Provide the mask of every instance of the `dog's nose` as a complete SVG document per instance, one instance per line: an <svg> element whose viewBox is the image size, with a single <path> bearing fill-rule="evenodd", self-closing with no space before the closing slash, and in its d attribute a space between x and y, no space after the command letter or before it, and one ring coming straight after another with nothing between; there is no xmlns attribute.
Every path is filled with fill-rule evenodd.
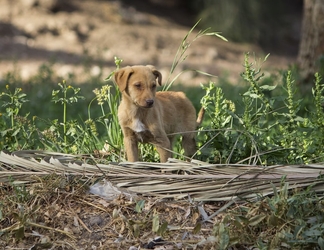
<svg viewBox="0 0 324 250"><path fill-rule="evenodd" d="M147 99L146 102L147 106L149 107L153 106L154 100L152 99Z"/></svg>

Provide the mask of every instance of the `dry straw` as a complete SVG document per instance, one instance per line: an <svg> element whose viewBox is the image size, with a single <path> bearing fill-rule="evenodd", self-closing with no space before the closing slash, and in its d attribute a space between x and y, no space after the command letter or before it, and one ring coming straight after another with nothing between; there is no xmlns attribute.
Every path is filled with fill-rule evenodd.
<svg viewBox="0 0 324 250"><path fill-rule="evenodd" d="M185 199L189 198L198 201L227 201L254 200L260 197L273 194L275 188L280 189L283 176L289 184L289 189L297 189L311 186L320 198L324 193L324 179L320 177L324 170L324 166L315 164L303 165L293 165L259 166L236 164L210 164L198 161L187 162L171 159L168 163L128 162L104 164L96 164L94 159L72 155L45 151L23 150L9 154L0 152L0 182L5 183L13 180L20 183L28 183L36 181L32 176L56 175L73 175L85 178L104 178L110 182L116 187L146 196L154 196L162 198ZM92 161L93 165L85 162Z"/></svg>

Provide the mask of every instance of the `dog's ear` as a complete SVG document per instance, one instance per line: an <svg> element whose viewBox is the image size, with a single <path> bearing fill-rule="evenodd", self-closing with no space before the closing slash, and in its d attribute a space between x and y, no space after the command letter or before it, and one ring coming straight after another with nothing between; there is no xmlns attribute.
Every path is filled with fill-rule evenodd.
<svg viewBox="0 0 324 250"><path fill-rule="evenodd" d="M127 86L129 78L134 71L133 70L130 66L126 66L128 67L125 67L116 71L114 74L114 80L118 87L121 92L125 90Z"/></svg>
<svg viewBox="0 0 324 250"><path fill-rule="evenodd" d="M155 67L151 65L147 65L147 67L149 67L152 71L154 75L155 75L158 80L159 85L163 84L162 83L162 75L158 70L157 71Z"/></svg>

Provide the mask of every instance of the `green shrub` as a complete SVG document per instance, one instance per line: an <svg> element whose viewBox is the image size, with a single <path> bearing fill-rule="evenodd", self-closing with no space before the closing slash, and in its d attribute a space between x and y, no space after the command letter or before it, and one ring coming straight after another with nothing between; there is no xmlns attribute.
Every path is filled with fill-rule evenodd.
<svg viewBox="0 0 324 250"><path fill-rule="evenodd" d="M241 100L233 101L225 98L223 90L210 81L209 86L203 86L206 92L201 101L201 105L205 108L209 126L204 126L201 133L202 140L200 150L202 159L212 162L223 163L272 164L296 164L323 161L323 154L319 145L323 142L324 137L323 130L323 120L324 116L322 106L323 83L318 73L315 77L315 87L313 91L311 110L302 110L303 99L295 99L297 90L290 70L285 75L285 81L282 86L263 84L262 80L264 76L260 69L255 69L253 64L249 62L249 55L246 53L244 68L243 79L250 85L247 91L240 95ZM282 88L278 95L272 94L277 87Z"/></svg>

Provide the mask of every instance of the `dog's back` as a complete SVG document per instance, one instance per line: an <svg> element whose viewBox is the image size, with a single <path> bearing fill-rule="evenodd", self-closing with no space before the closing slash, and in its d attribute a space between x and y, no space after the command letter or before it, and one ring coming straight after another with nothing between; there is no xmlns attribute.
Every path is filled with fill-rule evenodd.
<svg viewBox="0 0 324 250"><path fill-rule="evenodd" d="M183 92L162 91L156 93L156 100L158 101L159 105L163 105L163 108L159 108L159 113L161 114L164 128L167 134L194 131L196 128L196 112L194 107L190 101Z"/></svg>

